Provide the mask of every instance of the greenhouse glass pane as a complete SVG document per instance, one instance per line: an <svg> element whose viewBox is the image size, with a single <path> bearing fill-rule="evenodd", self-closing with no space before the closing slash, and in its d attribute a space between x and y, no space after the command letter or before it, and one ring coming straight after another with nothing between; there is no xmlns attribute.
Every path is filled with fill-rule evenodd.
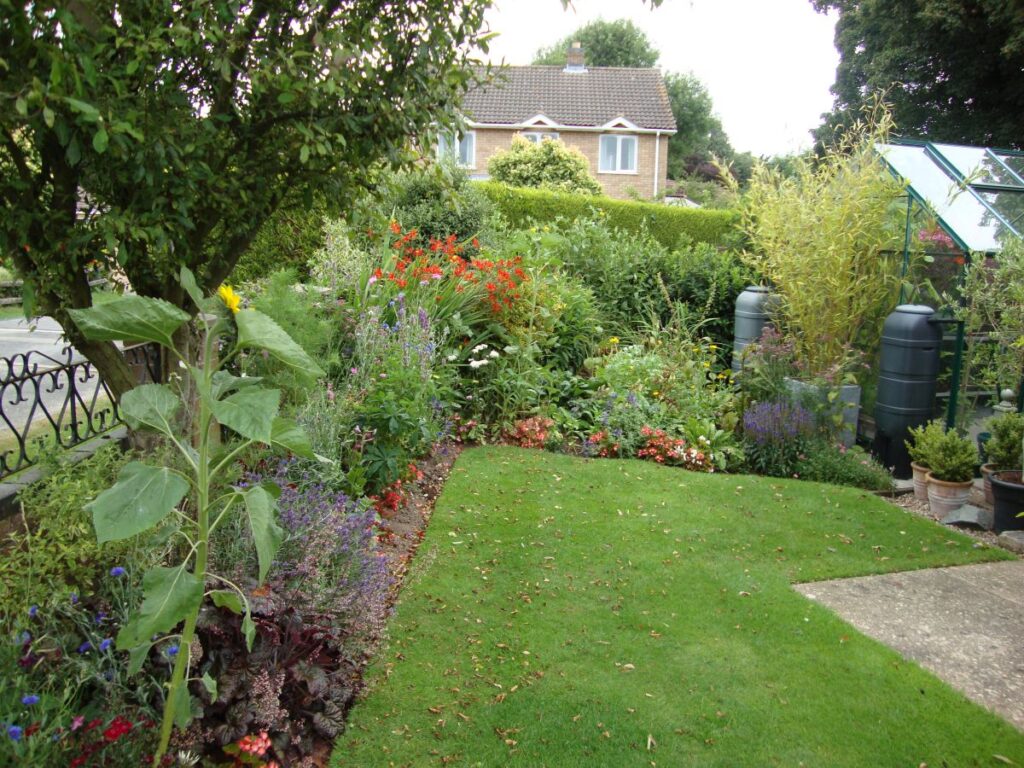
<svg viewBox="0 0 1024 768"><path fill-rule="evenodd" d="M1019 233L1024 229L1024 189L1020 192L1012 191L980 191L981 196Z"/></svg>
<svg viewBox="0 0 1024 768"><path fill-rule="evenodd" d="M1024 179L1024 157L1013 155L999 155L999 158L1016 173Z"/></svg>
<svg viewBox="0 0 1024 768"><path fill-rule="evenodd" d="M970 191L960 190L955 181L932 160L921 146L879 145L878 150L898 175L908 182L913 191L927 202L934 212L972 251L993 252L1000 250L999 238L1007 229Z"/></svg>
<svg viewBox="0 0 1024 768"><path fill-rule="evenodd" d="M935 148L964 176L968 183L993 184L1003 184L1018 187L1024 187L993 158L984 148L943 144L934 144Z"/></svg>

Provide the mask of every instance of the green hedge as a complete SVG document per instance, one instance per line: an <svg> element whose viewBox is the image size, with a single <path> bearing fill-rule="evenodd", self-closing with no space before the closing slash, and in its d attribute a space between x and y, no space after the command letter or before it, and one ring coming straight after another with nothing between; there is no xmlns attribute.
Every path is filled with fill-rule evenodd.
<svg viewBox="0 0 1024 768"><path fill-rule="evenodd" d="M495 182L475 182L511 225L522 228L537 222L549 222L560 216L573 219L587 214L590 209L602 210L607 216L609 225L637 233L646 225L650 234L667 248L676 248L683 234L692 241L720 244L733 233L737 220L735 211L686 208L659 204L506 186Z"/></svg>

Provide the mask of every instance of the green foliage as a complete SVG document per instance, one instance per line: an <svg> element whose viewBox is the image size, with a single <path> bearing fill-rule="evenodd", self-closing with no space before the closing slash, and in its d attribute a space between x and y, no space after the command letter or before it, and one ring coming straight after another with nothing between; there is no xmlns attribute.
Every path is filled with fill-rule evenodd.
<svg viewBox="0 0 1024 768"><path fill-rule="evenodd" d="M566 63L568 49L575 42L581 42L586 64L595 67L630 67L649 68L656 64L659 54L643 31L627 18L610 21L598 19L581 27L565 38L549 47L540 49L536 54L532 63L540 65L562 65Z"/></svg>
<svg viewBox="0 0 1024 768"><path fill-rule="evenodd" d="M680 305L697 321L706 322L701 331L723 345L731 339L735 298L750 280L749 271L730 253L707 244L682 245L671 252L644 231L632 232L612 227L607 218L599 216L568 221L558 221L537 231L519 233L511 237L508 247L533 254L535 258L552 261L564 271L590 289L602 314L617 334L652 322L660 326L668 323Z"/></svg>
<svg viewBox="0 0 1024 768"><path fill-rule="evenodd" d="M891 491L893 486L892 475L869 454L859 447L848 449L824 441L820 441L808 446L803 457L796 462L796 473L801 479L822 482L874 491Z"/></svg>
<svg viewBox="0 0 1024 768"><path fill-rule="evenodd" d="M732 232L738 220L734 211L693 209L657 204L511 187L493 182L477 182L480 187L511 226L525 229L533 224L549 223L560 217L570 220L604 214L610 227L621 229L636 235L646 231L666 248L674 248L682 243L691 241L718 244L725 242Z"/></svg>
<svg viewBox="0 0 1024 768"><path fill-rule="evenodd" d="M282 269L295 269L302 280L307 277L309 255L322 243L325 218L331 214L330 207L322 195L315 195L311 201L300 199L288 199L263 222L252 241L241 255L230 273L231 281L236 284L258 280Z"/></svg>
<svg viewBox="0 0 1024 768"><path fill-rule="evenodd" d="M671 178L681 178L697 164L708 161L715 157L728 161L735 153L726 135L719 119L714 113L712 100L704 84L693 74L668 73L664 78L669 101L677 127L677 132L668 138L668 173Z"/></svg>
<svg viewBox="0 0 1024 768"><path fill-rule="evenodd" d="M493 181L515 187L525 187L589 195L600 195L602 186L590 175L588 161L578 149L567 146L559 140L531 142L516 136L508 150L500 151L493 154L488 162L488 172Z"/></svg>
<svg viewBox="0 0 1024 768"><path fill-rule="evenodd" d="M982 383L997 393L1005 388L1018 389L1024 371L1024 243L1018 238L1009 236L995 259L978 256L967 268L960 289L962 302L952 296L948 303L953 306L956 317L964 321L966 333L979 335L989 343L990 352L972 372Z"/></svg>
<svg viewBox="0 0 1024 768"><path fill-rule="evenodd" d="M14 740L8 730L0 741L0 762L4 765L56 766L83 765L137 766L149 763L144 756L152 754L156 734L153 721L159 712L152 705L163 698L157 678L166 664L166 657L154 659L142 675L131 675L125 656L114 651L112 638L139 594L132 578L132 562L117 567L96 582L94 590L60 598L5 616L0 628L0 723L21 729L20 737Z"/></svg>
<svg viewBox="0 0 1024 768"><path fill-rule="evenodd" d="M929 467L931 475L940 480L948 482L966 482L973 478L975 468L978 462L978 453L974 442L969 437L963 436L951 429L944 432L926 445L923 457L925 465Z"/></svg>
<svg viewBox="0 0 1024 768"><path fill-rule="evenodd" d="M460 243L480 234L486 226L491 204L475 185L471 184L467 171L450 163L431 163L424 166L386 176L373 193L364 197L360 202L355 219L377 232L384 232L392 220L399 222L405 231L417 230L416 244L426 248L431 239L443 241L453 234Z"/></svg>
<svg viewBox="0 0 1024 768"><path fill-rule="evenodd" d="M835 42L841 56L832 91L836 98L834 109L818 133L819 143L828 143L829 136L843 128L874 93L883 92L893 108L893 116L905 135L930 140L981 145L1020 147L1024 133L1024 44L1019 3L1002 0L979 0L967 3L944 0L919 0L909 3L898 0L812 0L817 10L837 12Z"/></svg>
<svg viewBox="0 0 1024 768"><path fill-rule="evenodd" d="M785 175L762 164L756 167L743 203L741 226L751 245L743 257L750 267L772 284L780 300L773 320L795 344L798 358L811 376L823 376L846 362L853 348L872 353L879 342L882 323L897 301L901 262L896 255L903 241L903 213L893 207L901 192L900 185L891 179L873 145L885 139L892 122L883 110L869 123L850 128L842 144L834 146L817 162L796 158L796 176Z"/></svg>
<svg viewBox="0 0 1024 768"><path fill-rule="evenodd" d="M261 283L252 303L255 308L276 322L321 368L328 369L337 363L337 338L339 331L328 306L332 299L311 288L297 284L298 274L293 268L273 272ZM249 376L263 376L270 385L281 389L287 402L300 403L308 394L309 378L305 371L282 366L260 354L250 354L245 357L244 368Z"/></svg>
<svg viewBox="0 0 1024 768"><path fill-rule="evenodd" d="M697 175L682 174L673 178L666 191L666 195L683 196L706 209L732 209L738 206L739 198L737 192L716 180L709 180Z"/></svg>
<svg viewBox="0 0 1024 768"><path fill-rule="evenodd" d="M997 470L1016 469L1022 466L1022 443L1024 443L1024 415L1017 413L1007 413L996 416L989 421L988 426L992 437L985 443L985 449L989 463Z"/></svg>
<svg viewBox="0 0 1024 768"><path fill-rule="evenodd" d="M6 212L3 241L26 285L27 310L55 316L78 348L94 361L117 397L133 385L129 370L112 345L90 341L70 322L65 309L90 305L85 268L93 259L122 266L137 293L194 309L175 281L182 265L192 268L205 292L213 290L225 279L266 220L282 205L327 188L339 205L368 183L380 162L395 166L413 161L409 137L425 139L456 124L458 103L473 77L471 51L488 49L482 26L487 0L428 0L413 4L382 4L369 0L336 3L271 0L254 6L221 0L160 4L139 0L62 5L51 12L10 0L0 3L0 102L0 204ZM76 216L76 202L89 199L91 215Z"/></svg>
<svg viewBox="0 0 1024 768"><path fill-rule="evenodd" d="M72 592L87 594L108 562L122 562L133 556L137 546L134 541L120 541L98 546L89 515L84 510L85 504L112 483L131 457L114 446L106 446L78 464L60 464L42 480L25 488L19 495L25 518L25 530L9 534L4 553L0 560L0 583L3 595L2 613L20 612L33 604L44 605L54 599L62 599Z"/></svg>
<svg viewBox="0 0 1024 768"><path fill-rule="evenodd" d="M263 387L258 380L235 376L219 369L243 350L262 350L285 366L314 376L323 374L309 356L273 320L254 309L239 309L240 299L229 287L219 291L222 302L201 297L192 272L182 267L179 284L197 306L212 313L199 315L203 366L183 366L197 395L194 448L173 421L177 399L167 385L150 385L133 394L124 404L132 421L158 433L180 452L185 471L133 462L122 470L116 483L89 505L99 541L120 540L156 525L173 516L176 528L190 545L178 565L152 567L143 575L143 604L117 634L117 648L143 658L156 636L168 633L184 621L165 704L155 762L166 752L174 724L184 729L191 717L188 671L193 662L191 648L207 581L211 532L236 504L246 507L251 537L258 556L260 582L265 576L283 535L275 521L276 497L263 487L232 487L215 498L210 495L215 481L231 467L235 457L259 442L281 450L297 450L311 457L310 446L294 423L277 417L281 392ZM167 317L166 302L144 297L125 297L98 308L71 310L70 314L84 333L116 338L171 338L178 330ZM234 582L223 582L236 592L245 611L241 626L251 648L255 632L247 595ZM215 419L242 438L238 444L221 449L210 439L215 431ZM217 364L213 351L227 336L234 336ZM176 509L187 494L189 498L188 513ZM181 353L168 343L168 353L181 359Z"/></svg>
<svg viewBox="0 0 1024 768"><path fill-rule="evenodd" d="M946 432L944 424L941 420L934 420L923 426L913 427L908 430L909 438L905 442L911 461L926 468L931 467L928 463L929 457L934 452L934 446L937 442Z"/></svg>

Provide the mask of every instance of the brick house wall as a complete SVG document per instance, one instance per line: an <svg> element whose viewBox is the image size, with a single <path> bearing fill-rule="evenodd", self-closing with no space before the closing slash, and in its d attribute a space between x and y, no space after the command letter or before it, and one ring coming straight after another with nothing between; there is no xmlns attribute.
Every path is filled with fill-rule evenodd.
<svg viewBox="0 0 1024 768"><path fill-rule="evenodd" d="M662 134L659 140L652 134L637 134L637 173L602 173L598 171L599 144L602 133L595 131L573 131L562 128L557 131L563 143L581 151L588 160L591 174L602 186L606 195L614 198L627 199L631 197L631 191L645 199L654 198L655 164L655 147L659 144L658 177L658 198L662 196L666 187L667 175L668 135ZM497 152L510 148L513 137L522 131L511 129L475 128L475 162L467 170L474 177L486 177L488 160ZM546 132L540 128L529 132Z"/></svg>

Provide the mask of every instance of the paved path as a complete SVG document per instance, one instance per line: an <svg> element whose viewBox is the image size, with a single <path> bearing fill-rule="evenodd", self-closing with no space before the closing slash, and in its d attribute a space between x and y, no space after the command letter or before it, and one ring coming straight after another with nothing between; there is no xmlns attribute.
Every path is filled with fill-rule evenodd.
<svg viewBox="0 0 1024 768"><path fill-rule="evenodd" d="M794 585L795 590L830 608L864 634L885 643L964 693L967 697L1002 716L1024 731L1024 560L1017 560Z"/></svg>
<svg viewBox="0 0 1024 768"><path fill-rule="evenodd" d="M33 350L37 350L53 357L57 357L66 344L62 336L63 332L60 325L50 317L41 317L29 322L23 318L0 320L0 357L8 357Z"/></svg>

